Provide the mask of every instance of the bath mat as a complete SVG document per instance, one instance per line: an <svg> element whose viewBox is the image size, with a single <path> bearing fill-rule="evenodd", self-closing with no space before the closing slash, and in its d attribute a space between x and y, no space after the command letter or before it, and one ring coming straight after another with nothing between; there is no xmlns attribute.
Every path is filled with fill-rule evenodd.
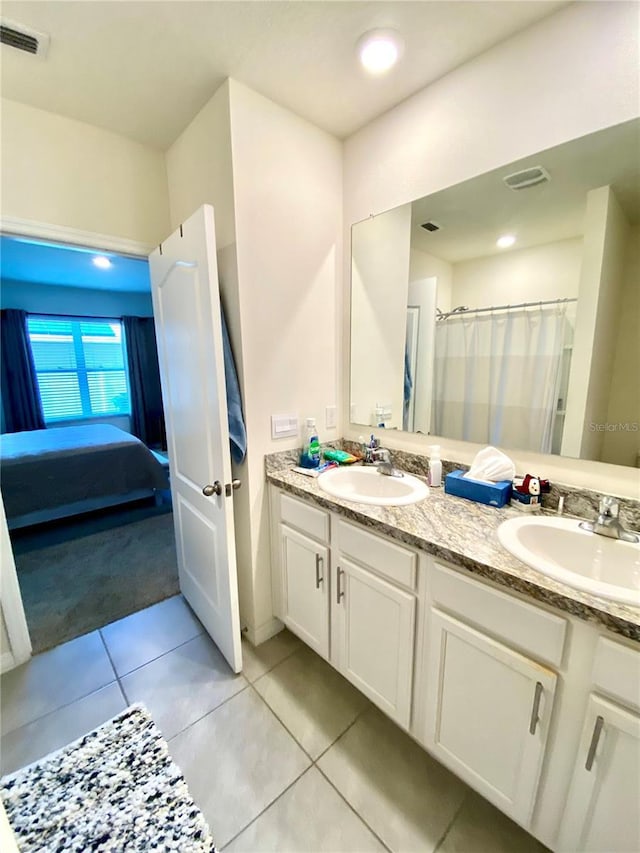
<svg viewBox="0 0 640 853"><path fill-rule="evenodd" d="M0 780L0 793L20 851L37 851L113 853L123 851L178 851L182 853L216 853L204 816L192 799L180 770L170 758L167 744L144 706L134 705L77 741Z"/></svg>

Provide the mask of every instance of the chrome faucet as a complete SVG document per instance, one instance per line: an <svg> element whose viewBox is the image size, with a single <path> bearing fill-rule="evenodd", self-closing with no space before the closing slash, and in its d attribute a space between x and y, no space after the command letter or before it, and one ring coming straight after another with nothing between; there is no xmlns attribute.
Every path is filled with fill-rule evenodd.
<svg viewBox="0 0 640 853"><path fill-rule="evenodd" d="M387 448L379 448L372 450L372 461L377 464L377 469L381 474L399 478L405 476L402 472L395 468L392 462L390 452Z"/></svg>
<svg viewBox="0 0 640 853"><path fill-rule="evenodd" d="M613 497L609 496L605 496L600 500L599 509L599 513L595 522L581 522L579 526L583 529L597 534L627 542L634 543L640 542L640 537L626 530L619 520L619 502Z"/></svg>

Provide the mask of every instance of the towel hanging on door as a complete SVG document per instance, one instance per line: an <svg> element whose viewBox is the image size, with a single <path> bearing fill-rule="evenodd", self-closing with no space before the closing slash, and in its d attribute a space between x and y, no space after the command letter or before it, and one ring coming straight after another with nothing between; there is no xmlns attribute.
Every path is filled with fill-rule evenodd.
<svg viewBox="0 0 640 853"><path fill-rule="evenodd" d="M223 341L224 363L228 417L228 423L231 454L233 461L239 464L243 462L246 456L247 442L245 425L242 410L242 403L236 369L223 307L221 302L222 337Z"/></svg>

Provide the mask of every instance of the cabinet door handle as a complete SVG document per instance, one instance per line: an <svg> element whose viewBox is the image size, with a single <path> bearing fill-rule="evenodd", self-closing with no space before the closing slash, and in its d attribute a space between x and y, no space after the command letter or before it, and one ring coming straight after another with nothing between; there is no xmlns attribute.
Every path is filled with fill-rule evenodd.
<svg viewBox="0 0 640 853"><path fill-rule="evenodd" d="M339 606L341 600L344 596L344 590L341 591L341 576L344 572L338 565L337 570L336 598L336 602Z"/></svg>
<svg viewBox="0 0 640 853"><path fill-rule="evenodd" d="M533 735L535 734L536 728L539 721L539 714L540 704L543 692L543 687L542 683L538 681L536 684L533 703L530 720L529 733Z"/></svg>
<svg viewBox="0 0 640 853"><path fill-rule="evenodd" d="M315 558L316 584L316 589L320 589L320 584L323 583L324 579L323 575L325 571L320 572L320 567L323 566L323 559L321 555L316 553Z"/></svg>
<svg viewBox="0 0 640 853"><path fill-rule="evenodd" d="M604 718L599 715L596 719L592 736L586 760L585 767L586 771L591 771L594 761L603 726L604 724Z"/></svg>

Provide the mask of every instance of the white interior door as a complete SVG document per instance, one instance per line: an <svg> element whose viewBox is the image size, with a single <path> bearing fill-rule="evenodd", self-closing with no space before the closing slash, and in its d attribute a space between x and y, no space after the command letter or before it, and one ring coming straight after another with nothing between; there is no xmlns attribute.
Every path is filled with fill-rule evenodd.
<svg viewBox="0 0 640 853"><path fill-rule="evenodd" d="M180 585L181 591L234 671L239 672L242 667L231 471L213 207L205 204L149 256L153 300L169 455Z"/></svg>
<svg viewBox="0 0 640 853"><path fill-rule="evenodd" d="M0 495L0 672L4 672L17 666L29 659L32 649L8 530L3 502Z"/></svg>

